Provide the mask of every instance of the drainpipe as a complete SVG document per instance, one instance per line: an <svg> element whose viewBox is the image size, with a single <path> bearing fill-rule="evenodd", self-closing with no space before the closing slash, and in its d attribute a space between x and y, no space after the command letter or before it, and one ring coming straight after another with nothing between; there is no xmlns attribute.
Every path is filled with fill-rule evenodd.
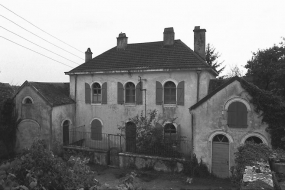
<svg viewBox="0 0 285 190"><path fill-rule="evenodd" d="M196 73L197 71L197 99L196 104L199 100L199 92L200 88L199 90L200 86L199 88L200 84L200 76L201 70L197 70Z"/></svg>
<svg viewBox="0 0 285 190"><path fill-rule="evenodd" d="M52 129L52 116L53 108L51 104L50 117L50 135L49 142L50 140L49 145L49 150L52 150L52 134L53 136Z"/></svg>
<svg viewBox="0 0 285 190"><path fill-rule="evenodd" d="M75 97L74 95L75 101L75 111L74 109L75 114L74 112L75 116L74 118L75 128L77 125L76 120L77 116L76 114L77 108L77 75L75 75Z"/></svg>
<svg viewBox="0 0 285 190"><path fill-rule="evenodd" d="M191 134L192 138L191 136L192 142L192 150L191 159L192 161L194 150L194 114L191 110L190 112L191 116L191 124L192 136Z"/></svg>

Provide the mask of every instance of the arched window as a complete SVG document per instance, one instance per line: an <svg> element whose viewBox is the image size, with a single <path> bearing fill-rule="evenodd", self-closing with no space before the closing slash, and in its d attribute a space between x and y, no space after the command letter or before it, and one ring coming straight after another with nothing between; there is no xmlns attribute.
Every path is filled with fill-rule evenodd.
<svg viewBox="0 0 285 190"><path fill-rule="evenodd" d="M94 119L91 123L91 139L94 140L102 140L102 124L100 120L96 119Z"/></svg>
<svg viewBox="0 0 285 190"><path fill-rule="evenodd" d="M69 120L66 120L64 121L62 127L63 125L63 145L68 145L69 143L69 128L70 124Z"/></svg>
<svg viewBox="0 0 285 190"><path fill-rule="evenodd" d="M136 91L135 86L132 82L128 82L127 84L126 82L125 89L125 103L135 103L135 93Z"/></svg>
<svg viewBox="0 0 285 190"><path fill-rule="evenodd" d="M169 81L165 83L164 86L164 104L176 104L176 86L174 82L170 81Z"/></svg>
<svg viewBox="0 0 285 190"><path fill-rule="evenodd" d="M235 101L230 104L228 108L228 113L227 122L229 127L234 128L246 128L247 126L247 108L245 104L241 102L237 101Z"/></svg>
<svg viewBox="0 0 285 190"><path fill-rule="evenodd" d="M28 104L26 105L33 104L33 101L31 97L25 97L22 102L24 104Z"/></svg>
<svg viewBox="0 0 285 190"><path fill-rule="evenodd" d="M177 131L175 126L173 125L175 124L169 123L168 123L164 125L164 138L168 139L172 139L172 140L176 139L177 135Z"/></svg>
<svg viewBox="0 0 285 190"><path fill-rule="evenodd" d="M252 143L260 144L264 142L260 139L261 138L254 136L250 136L252 137L248 137L245 141L245 143L250 142L254 142Z"/></svg>
<svg viewBox="0 0 285 190"><path fill-rule="evenodd" d="M94 83L92 86L92 103L101 103L102 99L102 92L101 85L98 83Z"/></svg>
<svg viewBox="0 0 285 190"><path fill-rule="evenodd" d="M216 135L213 139L213 142L229 142L228 138L224 135L220 134Z"/></svg>

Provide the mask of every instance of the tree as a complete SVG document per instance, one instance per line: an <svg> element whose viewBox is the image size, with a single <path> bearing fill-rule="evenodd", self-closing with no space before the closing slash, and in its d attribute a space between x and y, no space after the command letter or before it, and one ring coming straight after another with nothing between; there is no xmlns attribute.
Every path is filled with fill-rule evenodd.
<svg viewBox="0 0 285 190"><path fill-rule="evenodd" d="M244 67L248 69L246 75L247 76L252 77L253 83L260 88L269 91L273 92L275 94L285 98L285 46L284 44L285 40L283 37L283 41L278 45L274 45L272 47L254 52L252 57Z"/></svg>
<svg viewBox="0 0 285 190"><path fill-rule="evenodd" d="M216 50L209 42L206 47L206 61L208 64L209 65L218 72L219 75L225 68L225 66L222 66L222 65L224 61L220 62L219 63L218 58L220 58L220 56L219 52L216 52Z"/></svg>
<svg viewBox="0 0 285 190"><path fill-rule="evenodd" d="M235 66L230 68L230 71L227 73L228 74L224 76L224 78L228 78L235 77L235 76L242 77L244 74L242 70L236 65Z"/></svg>

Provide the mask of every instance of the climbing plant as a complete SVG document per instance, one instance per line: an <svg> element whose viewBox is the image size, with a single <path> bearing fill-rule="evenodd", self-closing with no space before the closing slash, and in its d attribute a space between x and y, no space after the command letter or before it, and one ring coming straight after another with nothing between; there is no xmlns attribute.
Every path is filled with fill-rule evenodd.
<svg viewBox="0 0 285 190"><path fill-rule="evenodd" d="M274 148L280 148L285 149L285 141L282 141L282 138L285 137L285 104L281 97L276 95L271 92L260 89L256 86L241 79L240 81L242 86L250 95L252 97L250 101L255 107L255 111L261 115L262 117L262 122L263 122L267 123L269 127L268 130L270 132L271 136L271 143Z"/></svg>

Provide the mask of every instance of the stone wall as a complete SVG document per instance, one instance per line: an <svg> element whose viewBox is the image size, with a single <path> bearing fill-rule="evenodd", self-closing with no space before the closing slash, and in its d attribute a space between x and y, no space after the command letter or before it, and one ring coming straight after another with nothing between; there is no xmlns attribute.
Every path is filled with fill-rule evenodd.
<svg viewBox="0 0 285 190"><path fill-rule="evenodd" d="M170 172L178 172L176 173L182 172L184 168L183 163L186 161L183 159L170 158L166 158L155 156L150 156L134 154L126 153L119 153L119 164L121 168L126 168L147 169L152 169L157 171Z"/></svg>

